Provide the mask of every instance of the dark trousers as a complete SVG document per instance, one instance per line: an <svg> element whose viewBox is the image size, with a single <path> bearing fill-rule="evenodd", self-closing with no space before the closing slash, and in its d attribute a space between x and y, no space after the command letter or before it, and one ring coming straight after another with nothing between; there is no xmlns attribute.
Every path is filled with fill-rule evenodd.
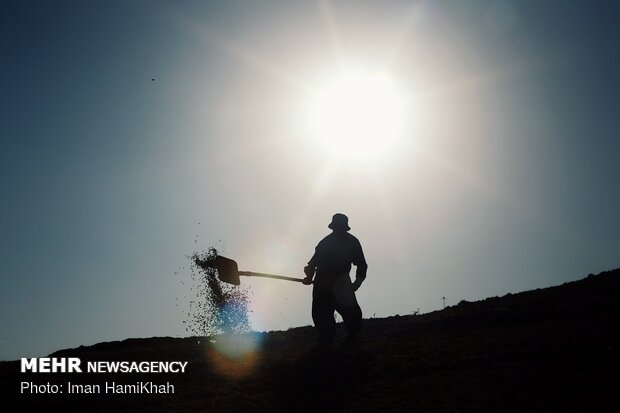
<svg viewBox="0 0 620 413"><path fill-rule="evenodd" d="M334 338L336 325L334 317L334 311L336 311L342 316L347 332L348 338L354 338L360 330L362 322L362 311L356 299L348 274L332 285L327 286L315 285L313 291L312 316L314 323L319 335L319 342L321 345L330 346Z"/></svg>

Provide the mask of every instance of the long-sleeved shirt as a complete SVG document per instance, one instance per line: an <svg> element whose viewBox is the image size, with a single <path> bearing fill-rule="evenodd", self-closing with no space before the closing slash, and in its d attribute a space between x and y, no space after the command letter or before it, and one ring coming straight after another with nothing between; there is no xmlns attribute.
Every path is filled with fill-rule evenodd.
<svg viewBox="0 0 620 413"><path fill-rule="evenodd" d="M329 286L333 284L338 277L346 274L348 277L352 264L356 266L356 278L361 282L366 277L367 265L359 240L354 236L347 232L333 232L320 241L316 247L315 252L307 265L312 269L316 269L316 275L314 283L317 286Z"/></svg>

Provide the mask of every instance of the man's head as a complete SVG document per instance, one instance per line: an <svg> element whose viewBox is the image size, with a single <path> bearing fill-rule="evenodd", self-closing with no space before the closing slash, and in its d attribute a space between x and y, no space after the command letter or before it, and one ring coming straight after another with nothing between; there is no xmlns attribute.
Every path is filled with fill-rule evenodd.
<svg viewBox="0 0 620 413"><path fill-rule="evenodd" d="M339 213L335 213L337 214L333 215L331 223L327 226L331 229L336 232L345 232L350 230L350 228L348 224L348 218L346 215Z"/></svg>

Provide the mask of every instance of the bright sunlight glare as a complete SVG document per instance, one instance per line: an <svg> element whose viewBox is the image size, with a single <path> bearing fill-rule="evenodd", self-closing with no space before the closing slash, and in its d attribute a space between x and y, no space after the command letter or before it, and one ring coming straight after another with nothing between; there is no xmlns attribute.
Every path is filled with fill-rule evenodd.
<svg viewBox="0 0 620 413"><path fill-rule="evenodd" d="M342 75L320 87L313 99L310 110L310 129L315 140L332 156L337 159L369 161L384 158L389 149L393 148L402 135L403 123L403 113L402 102L391 78L383 74L349 74Z"/></svg>

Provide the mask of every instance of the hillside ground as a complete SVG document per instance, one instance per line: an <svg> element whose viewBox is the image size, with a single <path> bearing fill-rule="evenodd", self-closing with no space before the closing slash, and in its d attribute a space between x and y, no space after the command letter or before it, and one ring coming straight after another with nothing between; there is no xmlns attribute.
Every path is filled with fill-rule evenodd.
<svg viewBox="0 0 620 413"><path fill-rule="evenodd" d="M0 382L3 404L24 409L49 409L101 411L158 411L250 412L254 411L435 412L618 411L620 404L618 389L620 360L620 269L559 286L459 304L433 313L366 320L361 343L353 350L337 348L327 357L314 351L315 333L311 326L266 333L252 333L237 337L145 338L103 343L55 352L52 357L79 357L83 361L104 361L175 360L188 361L187 372L182 374L105 374L19 373L19 361L0 362ZM20 382L98 384L109 382L132 384L138 381L174 384L174 394L20 394Z"/></svg>

